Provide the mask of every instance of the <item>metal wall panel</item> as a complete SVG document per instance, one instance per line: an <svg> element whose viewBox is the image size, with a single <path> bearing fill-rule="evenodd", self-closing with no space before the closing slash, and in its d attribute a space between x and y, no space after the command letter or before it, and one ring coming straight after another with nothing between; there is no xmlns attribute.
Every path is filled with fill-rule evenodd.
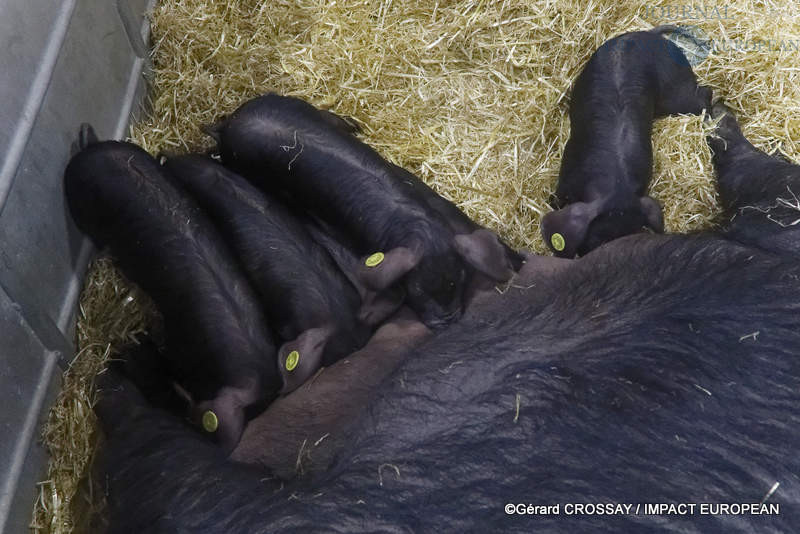
<svg viewBox="0 0 800 534"><path fill-rule="evenodd" d="M58 388L58 370L72 358L74 309L91 250L88 241L74 227L64 201L62 179L80 123L91 122L101 138L124 138L131 113L137 109L145 89L143 72L147 70L146 47L148 32L144 12L156 0L124 0L96 2L85 0L7 0L0 3L0 70L4 75L0 88L0 183L0 404L0 532L27 532L37 479L44 473L46 455L35 443L40 431L39 422Z"/></svg>

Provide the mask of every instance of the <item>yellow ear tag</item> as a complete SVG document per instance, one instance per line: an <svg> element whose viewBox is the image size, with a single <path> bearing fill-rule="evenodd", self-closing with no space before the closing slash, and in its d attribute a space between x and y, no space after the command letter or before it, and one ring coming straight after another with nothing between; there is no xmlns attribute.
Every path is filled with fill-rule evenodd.
<svg viewBox="0 0 800 534"><path fill-rule="evenodd" d="M293 371L297 367L299 360L300 355L298 351L294 350L287 355L285 365L286 371Z"/></svg>
<svg viewBox="0 0 800 534"><path fill-rule="evenodd" d="M550 240L553 247L556 251L563 251L565 247L565 240L563 236L559 233L552 233Z"/></svg>
<svg viewBox="0 0 800 534"><path fill-rule="evenodd" d="M204 430L210 433L212 433L216 431L218 427L218 419L216 415L213 411L209 410L204 412L202 416L202 425Z"/></svg>
<svg viewBox="0 0 800 534"><path fill-rule="evenodd" d="M376 252L368 257L365 261L365 265L368 267L374 267L380 264L384 259L384 253L380 252Z"/></svg>

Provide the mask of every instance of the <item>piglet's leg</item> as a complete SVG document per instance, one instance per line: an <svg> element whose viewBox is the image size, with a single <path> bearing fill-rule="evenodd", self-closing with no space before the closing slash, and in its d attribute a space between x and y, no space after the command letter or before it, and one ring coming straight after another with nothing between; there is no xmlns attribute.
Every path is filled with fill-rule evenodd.
<svg viewBox="0 0 800 534"><path fill-rule="evenodd" d="M770 155L754 147L743 135L733 115L725 105L719 102L714 104L711 118L720 119L714 136L707 138L713 153L713 162L716 170L720 195L728 222L726 232L732 238L740 242L776 252L788 252L800 256L800 167L780 157Z"/></svg>
<svg viewBox="0 0 800 534"><path fill-rule="evenodd" d="M662 37L664 46L663 53L659 53L656 67L660 81L655 111L656 116L683 114L699 114L704 110L711 110L712 89L698 85L694 72L686 59L686 51L677 46L674 42ZM671 27L685 37L693 38L678 28ZM702 48L706 44L696 40L695 45ZM670 28L666 26L662 28L669 33ZM663 33L658 29L654 29L658 33Z"/></svg>
<svg viewBox="0 0 800 534"><path fill-rule="evenodd" d="M656 109L656 116L661 116L683 114L691 114L700 115L704 109L709 110L711 106L712 92L710 88L698 85L690 69L681 73L671 86L664 90L659 97Z"/></svg>

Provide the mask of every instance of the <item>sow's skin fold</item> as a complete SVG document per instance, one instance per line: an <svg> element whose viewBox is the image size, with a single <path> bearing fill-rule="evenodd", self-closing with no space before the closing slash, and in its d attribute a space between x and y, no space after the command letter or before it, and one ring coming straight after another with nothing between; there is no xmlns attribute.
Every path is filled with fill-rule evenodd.
<svg viewBox="0 0 800 534"><path fill-rule="evenodd" d="M224 450L231 451L239 440L248 411L259 412L281 389L281 380L276 363L276 349L258 301L248 282L210 221L188 195L171 180L164 169L146 152L133 144L110 141L97 142L89 126L84 124L81 134L83 149L73 157L65 171L65 191L70 211L77 225L100 248L107 246L125 275L151 296L164 317L168 358L172 374L192 397L191 415Z"/></svg>
<svg viewBox="0 0 800 534"><path fill-rule="evenodd" d="M648 228L656 232L663 232L663 220L660 205L645 193L651 178L652 166L651 128L654 118L684 113L699 114L710 108L711 90L698 85L694 74L681 49L660 34L677 29L672 26L662 26L649 31L627 33L607 41L594 53L575 82L570 101L570 137L565 147L554 203L558 209L545 215L541 224L544 240L557 256L568 258L585 254L606 242Z"/></svg>
<svg viewBox="0 0 800 534"><path fill-rule="evenodd" d="M408 184L407 176L354 136L351 124L331 113L322 111L299 99L271 94L248 101L225 120L209 130L217 140L223 162L244 175L264 190L285 190L296 203L326 222L354 238L364 259L379 251L383 260L372 265L362 265L358 275L366 286L374 290L382 290L401 280L407 291L407 302L428 326L439 327L456 320L462 313L465 287L469 284L473 269L494 281L506 281L518 267L521 259L485 228L469 226L470 233L462 233L452 225L454 218L430 203L430 191ZM453 205L443 211L458 210ZM442 198L439 205L450 204Z"/></svg>
<svg viewBox="0 0 800 534"><path fill-rule="evenodd" d="M278 350L278 365L284 381L282 393L287 393L297 388L323 365L327 366L362 347L368 340L371 329L358 318L361 301L356 290L344 276L325 249L314 241L299 218L278 200L266 196L245 179L205 156L189 155L167 158L164 165L194 197L210 216L236 255L259 294L270 323L284 343Z"/></svg>
<svg viewBox="0 0 800 534"><path fill-rule="evenodd" d="M375 390L408 355L412 349L431 336L431 331L421 323L410 309L404 307L380 326L365 347L322 371L291 394L276 400L261 414L249 422L238 446L230 456L234 460L257 465L284 480L289 480L300 474L324 471L349 437L348 429L354 419L370 406L370 401Z"/></svg>

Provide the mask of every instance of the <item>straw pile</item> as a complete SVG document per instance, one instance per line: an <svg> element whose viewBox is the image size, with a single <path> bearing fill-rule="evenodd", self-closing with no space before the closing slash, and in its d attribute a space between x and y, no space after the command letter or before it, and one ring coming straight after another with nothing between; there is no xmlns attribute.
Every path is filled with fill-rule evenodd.
<svg viewBox="0 0 800 534"><path fill-rule="evenodd" d="M154 72L151 115L131 128L131 139L152 152L197 150L209 146L198 128L233 110L245 100L269 90L302 97L319 106L356 118L364 127L363 138L387 158L415 172L472 217L491 228L515 246L546 252L537 225L556 182L561 152L569 134L568 107L570 84L592 52L604 41L620 33L674 22L696 25L715 41L715 51L695 68L701 83L711 86L738 114L747 136L758 146L800 161L800 86L796 64L800 53L800 8L791 0L742 1L694 8L645 1L507 0L418 1L414 0L163 0L152 15ZM83 296L78 337L79 355L65 378L65 390L51 413L44 438L53 455L49 475L33 514L36 532L78 532L75 503L91 498L75 492L87 471L95 442L91 382L110 352L144 328L148 315L107 260L94 264ZM686 232L710 227L719 213L703 122L699 117L678 117L659 120L654 127L655 166L651 194L663 204L667 231Z"/></svg>

